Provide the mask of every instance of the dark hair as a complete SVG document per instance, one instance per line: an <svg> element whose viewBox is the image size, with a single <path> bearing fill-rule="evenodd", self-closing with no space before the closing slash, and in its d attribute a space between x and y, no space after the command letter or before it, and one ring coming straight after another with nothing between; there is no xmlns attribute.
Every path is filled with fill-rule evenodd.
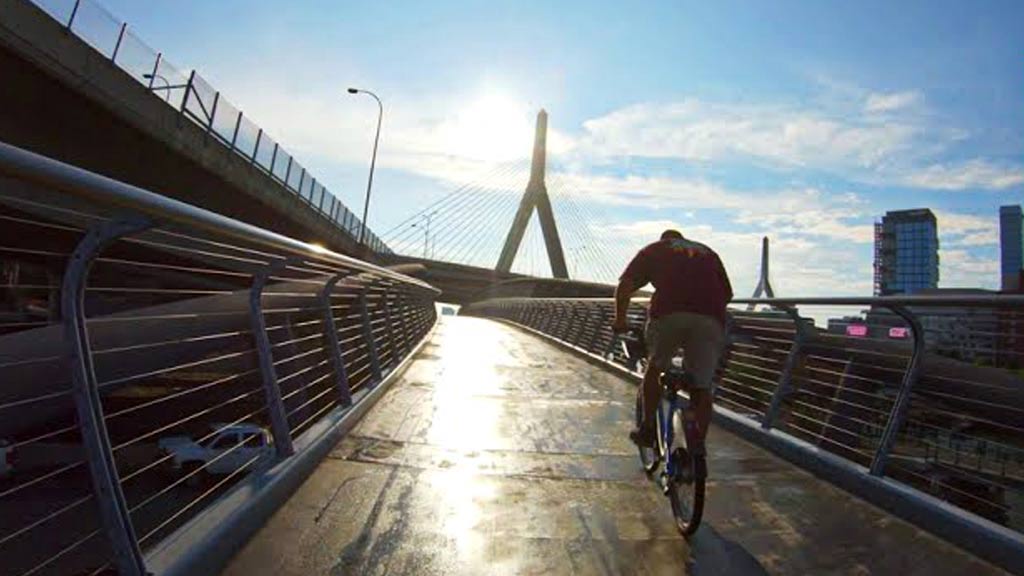
<svg viewBox="0 0 1024 576"><path fill-rule="evenodd" d="M669 229L664 231L661 235L660 240L672 239L683 239L683 235L677 230Z"/></svg>

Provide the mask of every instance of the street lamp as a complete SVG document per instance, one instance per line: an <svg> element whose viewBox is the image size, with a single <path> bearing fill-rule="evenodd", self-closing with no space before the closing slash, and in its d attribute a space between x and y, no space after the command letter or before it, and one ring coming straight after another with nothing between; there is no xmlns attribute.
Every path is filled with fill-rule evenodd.
<svg viewBox="0 0 1024 576"><path fill-rule="evenodd" d="M147 73L143 74L144 79L150 80L150 89L155 91L161 89L165 90L165 101L169 101L171 86L168 80L163 75L159 74L154 74ZM164 84L164 88L152 88L152 81L156 79L160 79Z"/></svg>
<svg viewBox="0 0 1024 576"><path fill-rule="evenodd" d="M425 226L423 227L425 232L424 245L424 250L423 255L424 259L428 259L428 248L430 245L430 226L431 220L437 213L436 209L435 211L428 214L423 217L425 220ZM415 222L411 227L416 228L421 227Z"/></svg>
<svg viewBox="0 0 1024 576"><path fill-rule="evenodd" d="M380 98L372 92L365 90L350 87L347 90L349 94L353 94L364 93L374 98L378 105L379 110L378 119L369 174L364 206L361 230L360 228L359 244L363 245L367 227L368 208L370 199L375 163L382 119L383 111L383 107Z"/></svg>

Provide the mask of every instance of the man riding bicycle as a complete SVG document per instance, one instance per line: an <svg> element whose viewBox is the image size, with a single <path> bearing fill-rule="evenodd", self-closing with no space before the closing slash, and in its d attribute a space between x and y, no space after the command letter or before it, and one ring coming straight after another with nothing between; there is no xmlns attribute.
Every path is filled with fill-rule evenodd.
<svg viewBox="0 0 1024 576"><path fill-rule="evenodd" d="M641 446L651 446L655 441L655 414L660 392L659 376L668 368L677 350L683 347L686 370L690 377L689 388L691 402L701 433L706 435L712 412L712 382L723 346L726 306L733 296L729 278L717 254L705 245L686 238L677 230L665 230L659 240L641 249L629 264L621 276L615 295L616 312L613 327L614 332L627 332L626 314L632 294L650 282L656 290L651 299L645 335L649 352L648 365L642 384L643 423L629 434L632 441Z"/></svg>

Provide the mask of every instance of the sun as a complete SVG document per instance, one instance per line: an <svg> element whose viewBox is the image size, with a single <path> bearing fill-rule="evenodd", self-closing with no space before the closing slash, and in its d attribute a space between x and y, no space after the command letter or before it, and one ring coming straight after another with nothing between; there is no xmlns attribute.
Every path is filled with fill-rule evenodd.
<svg viewBox="0 0 1024 576"><path fill-rule="evenodd" d="M480 97L459 111L449 125L444 138L448 150L460 156L491 162L500 162L525 157L530 155L533 128L529 109L526 105L507 96L499 94L487 94Z"/></svg>

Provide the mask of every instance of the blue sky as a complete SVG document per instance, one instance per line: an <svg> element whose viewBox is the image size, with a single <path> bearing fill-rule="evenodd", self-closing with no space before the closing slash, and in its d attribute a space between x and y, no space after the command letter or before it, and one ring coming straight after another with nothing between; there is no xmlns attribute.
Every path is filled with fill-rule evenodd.
<svg viewBox="0 0 1024 576"><path fill-rule="evenodd" d="M661 228L672 225L720 250L740 294L754 288L759 235L768 234L774 243L773 282L782 294L867 294L871 284L871 223L886 210L927 206L938 212L942 250L942 285L995 287L998 283L998 205L1024 201L1024 4L1017 2L557 2L318 2L104 0L103 5L183 70L194 68L291 151L348 206L360 208L375 114L374 103L342 94L348 84L374 89L387 105L371 225L382 231L467 180L528 153L534 112L542 106L550 112L551 169L592 207L607 241L621 248L608 255L614 269Z"/></svg>

